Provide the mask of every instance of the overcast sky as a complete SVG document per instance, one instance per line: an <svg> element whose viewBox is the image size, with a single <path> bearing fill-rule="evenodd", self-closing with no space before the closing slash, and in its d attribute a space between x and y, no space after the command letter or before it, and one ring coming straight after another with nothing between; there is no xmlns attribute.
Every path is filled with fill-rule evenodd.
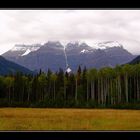
<svg viewBox="0 0 140 140"><path fill-rule="evenodd" d="M125 49L129 51L134 54L140 54L140 10L0 10L0 54L1 54L10 49L16 44L26 44L43 43L49 40L57 40L61 41L65 43L69 41L83 41L92 46L96 43L102 41L117 41L123 45Z"/></svg>

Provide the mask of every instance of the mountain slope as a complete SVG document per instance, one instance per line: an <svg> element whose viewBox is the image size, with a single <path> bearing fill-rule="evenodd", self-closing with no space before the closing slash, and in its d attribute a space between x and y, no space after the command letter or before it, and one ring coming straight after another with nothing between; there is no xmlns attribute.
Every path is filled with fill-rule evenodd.
<svg viewBox="0 0 140 140"><path fill-rule="evenodd" d="M1 56L0 57L0 75L4 75L12 73L21 72L25 74L32 74L33 72L28 69L13 62L7 60Z"/></svg>
<svg viewBox="0 0 140 140"><path fill-rule="evenodd" d="M94 67L100 69L98 68L107 67L105 66L113 67L117 65L118 64L122 64L131 61L134 57L133 55L123 48L121 44L114 42L116 43L109 41L111 42L104 42L97 45L100 46L96 49L87 45L87 46L83 48L77 45L78 46L74 49L67 49L69 47L66 47L66 52L67 52L69 65L70 65L72 69L75 69L76 66L77 68L79 64L87 66L89 68L90 68ZM71 46L75 46L75 44L71 44ZM76 50L80 49L79 50L79 51ZM83 50L85 51L80 51Z"/></svg>
<svg viewBox="0 0 140 140"><path fill-rule="evenodd" d="M128 63L129 64L139 64L140 62L140 55L138 56Z"/></svg>

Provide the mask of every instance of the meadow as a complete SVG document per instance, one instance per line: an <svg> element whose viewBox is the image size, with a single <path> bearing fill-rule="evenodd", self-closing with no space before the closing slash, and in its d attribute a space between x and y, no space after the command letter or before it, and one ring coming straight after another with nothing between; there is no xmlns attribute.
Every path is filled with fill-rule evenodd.
<svg viewBox="0 0 140 140"><path fill-rule="evenodd" d="M30 108L1 108L0 111L0 130L140 130L140 111L138 110L131 110L99 109L50 109Z"/></svg>

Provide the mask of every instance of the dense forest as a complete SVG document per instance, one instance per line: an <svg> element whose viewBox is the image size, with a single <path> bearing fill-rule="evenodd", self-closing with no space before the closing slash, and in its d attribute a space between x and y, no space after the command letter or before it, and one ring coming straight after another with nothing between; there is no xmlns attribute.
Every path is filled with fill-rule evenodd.
<svg viewBox="0 0 140 140"><path fill-rule="evenodd" d="M119 65L114 68L107 67L99 70L92 68L94 69L87 70L85 66L82 70L80 66L79 66L76 73L69 73L65 72L60 68L58 72L54 73L49 69L47 73L42 72L41 69L38 74L34 75L25 75L19 72L15 74L11 74L4 76L0 76L0 107L8 107L6 106L14 107L71 107L94 108L105 108L109 107L116 108L131 108L140 109L140 64L132 65L127 64L119 67Z"/></svg>

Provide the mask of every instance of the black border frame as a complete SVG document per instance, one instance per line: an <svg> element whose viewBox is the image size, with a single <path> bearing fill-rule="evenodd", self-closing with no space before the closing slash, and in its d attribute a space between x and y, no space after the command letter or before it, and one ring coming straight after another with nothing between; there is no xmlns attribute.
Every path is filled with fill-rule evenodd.
<svg viewBox="0 0 140 140"><path fill-rule="evenodd" d="M133 2L128 0L127 1L111 0L60 0L62 1L58 0L55 1L51 0L47 1L43 0L33 0L35 1L19 0L9 0L8 2L6 1L2 1L0 5L0 10L16 10L14 9L28 10L32 9L33 10L48 10L46 9L53 10L64 10L82 10L132 10L140 10L140 5L136 2L138 2L138 0ZM0 131L0 138L5 140L10 139L26 140L30 139L37 140L68 140L66 139L75 140L79 139L82 140L87 140L110 139L118 139L133 140L140 139L140 131Z"/></svg>
<svg viewBox="0 0 140 140"><path fill-rule="evenodd" d="M138 0L133 1L129 0L1 0L0 7L1 8L33 8L77 8L110 8L138 8L140 7L139 2Z"/></svg>
<svg viewBox="0 0 140 140"><path fill-rule="evenodd" d="M106 139L110 140L115 139L135 140L139 140L140 138L140 133L137 131L127 131L129 132L123 131L125 132L121 131L87 131L88 132L84 131L65 131L67 132L63 131L21 131L23 132L19 131L15 132L16 131L10 131L8 132L4 131L6 132L1 132L0 135L1 139L5 140L11 139L26 140L30 139L37 140L71 140L79 140L77 139L84 140L91 140Z"/></svg>

